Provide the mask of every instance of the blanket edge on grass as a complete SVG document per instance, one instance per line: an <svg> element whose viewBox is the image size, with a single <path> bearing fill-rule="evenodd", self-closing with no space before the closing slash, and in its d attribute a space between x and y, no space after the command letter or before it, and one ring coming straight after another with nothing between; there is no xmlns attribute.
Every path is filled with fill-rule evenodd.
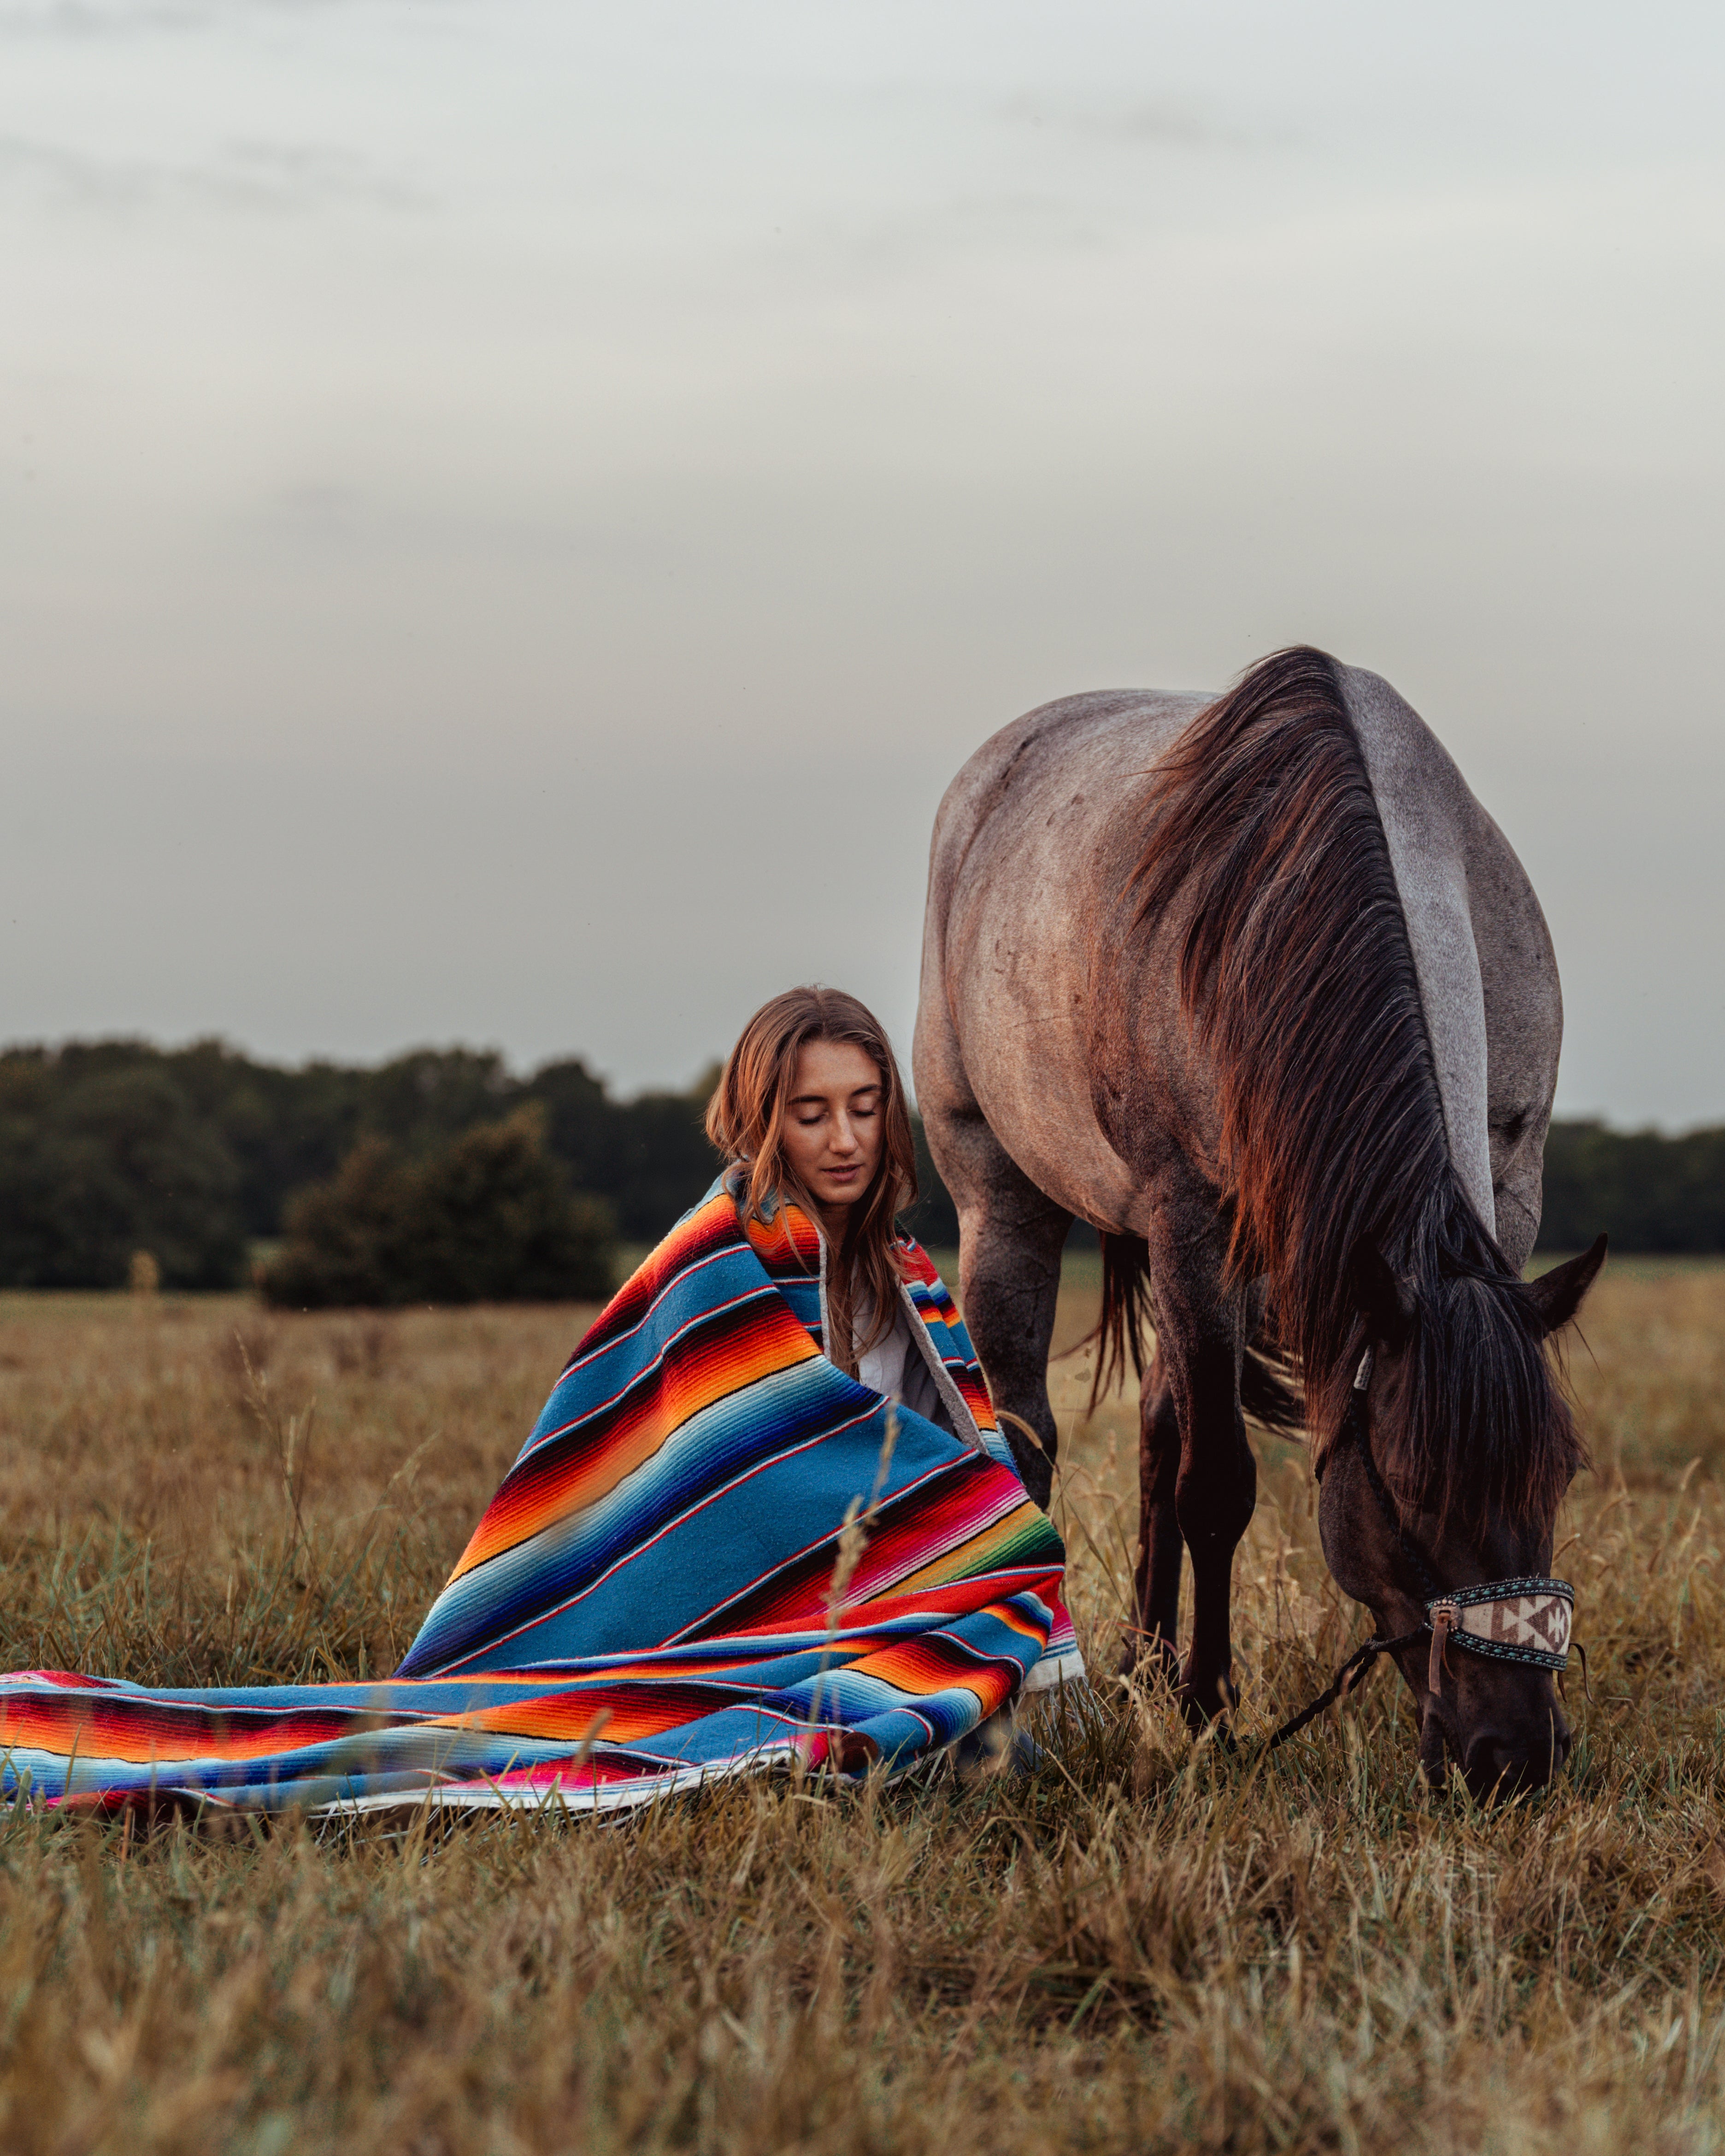
<svg viewBox="0 0 1725 2156"><path fill-rule="evenodd" d="M949 1432L873 1394L821 1353L820 1237L794 1206L744 1224L721 1183L638 1267L583 1337L394 1677L369 1683L182 1689L41 1671L0 1676L0 1795L50 1807L182 1806L327 1812L418 1804L617 1810L723 1776L774 1766L898 1774L937 1753L1021 1695L1083 1675L1061 1593L1064 1553L1052 1525L1026 1496L997 1425L973 1348L935 1266L909 1238L901 1245L906 1297L957 1429Z"/></svg>

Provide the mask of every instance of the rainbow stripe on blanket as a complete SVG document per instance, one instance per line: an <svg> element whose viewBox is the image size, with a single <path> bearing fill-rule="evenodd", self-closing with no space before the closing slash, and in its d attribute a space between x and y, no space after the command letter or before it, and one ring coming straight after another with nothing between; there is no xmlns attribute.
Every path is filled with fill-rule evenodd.
<svg viewBox="0 0 1725 2156"><path fill-rule="evenodd" d="M1082 1673L1061 1594L1064 1552L1052 1526L1027 1496L999 1435L968 1337L927 1255L904 1243L906 1294L958 1435L886 1403L823 1356L820 1237L793 1207L745 1227L721 1184L655 1249L584 1337L395 1676L374 1683L169 1691L51 1671L0 1676L0 1793L33 1803L110 1808L170 1802L264 1810L362 1808L424 1801L471 1807L551 1803L604 1811L775 1762L855 1773L876 1762L898 1772L965 1734L1023 1690ZM860 1508L865 1539L837 1601L841 1535Z"/></svg>

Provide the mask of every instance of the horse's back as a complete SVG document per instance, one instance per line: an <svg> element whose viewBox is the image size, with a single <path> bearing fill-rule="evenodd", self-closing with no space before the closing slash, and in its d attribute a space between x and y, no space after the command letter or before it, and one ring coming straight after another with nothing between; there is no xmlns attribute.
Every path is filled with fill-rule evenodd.
<svg viewBox="0 0 1725 2156"><path fill-rule="evenodd" d="M932 844L927 934L946 948L952 934L977 930L977 909L1001 923L1009 906L1021 908L1019 929L1051 928L1065 916L1072 897L1074 853L1094 842L1125 798L1145 792L1156 762L1205 703L1203 695L1111 690L1076 696L1040 706L1001 729L973 753L950 784L937 812Z"/></svg>
<svg viewBox="0 0 1725 2156"><path fill-rule="evenodd" d="M930 1122L980 1112L1027 1176L1057 1202L1101 1224L1126 1227L1142 1198L1129 1169L1109 1146L1091 1109L1090 929L1110 882L1122 810L1147 793L1157 762L1208 700L1203 695L1113 690L1076 696L1039 707L997 732L974 753L949 786L937 819L932 844L915 1065L919 1103Z"/></svg>
<svg viewBox="0 0 1725 2156"><path fill-rule="evenodd" d="M1208 701L1203 695L1116 689L1077 695L1040 706L1002 727L976 750L949 784L937 812L932 844L931 895L943 909L974 845L1016 844L1029 819L1054 811L1056 798L1103 783L1145 778L1147 767Z"/></svg>
<svg viewBox="0 0 1725 2156"><path fill-rule="evenodd" d="M981 1113L1038 1187L1088 1217L1127 1225L1142 1200L1091 1113L1091 968L1098 909L1114 904L1132 868L1131 844L1158 760L1210 700L1206 696L1137 690L1087 693L1041 706L1002 728L972 755L944 795L933 833L916 1056L918 1096L932 1115ZM1542 911L1522 865L1441 743L1408 702L1376 674L1337 665L1338 682L1366 763L1403 901L1457 1167L1515 1263L1527 1255L1538 1218L1541 1161L1562 1030L1557 969Z"/></svg>

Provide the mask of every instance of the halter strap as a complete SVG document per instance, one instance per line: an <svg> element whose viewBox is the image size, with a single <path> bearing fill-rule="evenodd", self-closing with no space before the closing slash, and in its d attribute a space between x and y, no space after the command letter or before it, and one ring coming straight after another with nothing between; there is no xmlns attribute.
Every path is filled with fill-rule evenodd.
<svg viewBox="0 0 1725 2156"><path fill-rule="evenodd" d="M1428 1632L1432 1635L1427 1689L1437 1693L1450 1644L1482 1657L1562 1672L1568 1665L1575 1593L1571 1583L1545 1576L1524 1576L1445 1590L1439 1584L1421 1546L1409 1530L1372 1451L1364 1399L1374 1359L1367 1348L1351 1389L1342 1438L1353 1435L1370 1484L1425 1606L1421 1624L1393 1640L1371 1636L1347 1660L1322 1696L1273 1732L1264 1748L1272 1751L1359 1684L1381 1656L1409 1646Z"/></svg>
<svg viewBox="0 0 1725 2156"><path fill-rule="evenodd" d="M1566 1666L1575 1592L1572 1584L1551 1577L1527 1575L1454 1589L1440 1586L1422 1548L1409 1530L1372 1451L1364 1399L1374 1360L1368 1348L1351 1388L1346 1417L1380 1509L1394 1533L1404 1563L1425 1604L1425 1620L1420 1630L1446 1634L1457 1645L1482 1656L1561 1671Z"/></svg>

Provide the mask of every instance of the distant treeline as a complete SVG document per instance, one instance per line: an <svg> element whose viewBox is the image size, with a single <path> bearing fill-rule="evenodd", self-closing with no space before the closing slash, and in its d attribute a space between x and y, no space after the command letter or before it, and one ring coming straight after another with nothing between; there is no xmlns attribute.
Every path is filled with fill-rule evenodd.
<svg viewBox="0 0 1725 2156"><path fill-rule="evenodd" d="M603 1200L615 1237L626 1243L653 1243L707 1188L717 1164L701 1125L716 1070L685 1091L655 1091L619 1101L578 1058L551 1062L523 1078L495 1053L459 1049L415 1051L373 1068L316 1062L293 1069L254 1060L216 1040L167 1051L141 1040L108 1040L0 1050L0 1286L108 1286L125 1282L133 1253L151 1252L167 1286L228 1287L249 1278L252 1245L282 1236L291 1201L310 1186L329 1184L362 1143L384 1141L404 1162L444 1160L454 1141L532 1106L545 1150L560 1168L570 1192ZM912 1218L916 1233L936 1243L956 1240L956 1217L923 1152L923 1171L932 1194Z"/></svg>
<svg viewBox="0 0 1725 2156"><path fill-rule="evenodd" d="M1703 1254L1725 1251L1725 1127L1707 1128L1671 1138L1654 1132L1619 1132L1594 1120L1553 1123L1544 1154L1544 1204L1539 1245L1545 1250L1575 1250L1585 1247L1603 1229L1609 1233L1614 1250L1626 1253Z"/></svg>
<svg viewBox="0 0 1725 2156"><path fill-rule="evenodd" d="M716 1165L701 1126L712 1071L688 1089L616 1099L580 1059L562 1059L518 1076L497 1054L460 1049L413 1051L375 1068L315 1062L294 1069L257 1061L215 1040L169 1051L133 1040L0 1051L0 1286L103 1286L123 1283L134 1253L148 1250L168 1286L215 1289L248 1280L254 1245L282 1237L292 1200L344 1170L378 1188L377 1143L388 1142L397 1190L423 1209L474 1165L449 1150L470 1132L535 1111L514 1127L530 1135L496 1155L525 1176L523 1144L542 1145L567 1193L603 1201L602 1209L578 1209L589 1255L599 1219L624 1243L652 1243L706 1188ZM1604 1227L1620 1251L1725 1252L1725 1128L1671 1138L1574 1122L1553 1125L1547 1147L1543 1249L1579 1249ZM908 1223L927 1244L948 1248L957 1242L957 1218L917 1132L923 1196ZM522 1207L503 1183L488 1203Z"/></svg>

